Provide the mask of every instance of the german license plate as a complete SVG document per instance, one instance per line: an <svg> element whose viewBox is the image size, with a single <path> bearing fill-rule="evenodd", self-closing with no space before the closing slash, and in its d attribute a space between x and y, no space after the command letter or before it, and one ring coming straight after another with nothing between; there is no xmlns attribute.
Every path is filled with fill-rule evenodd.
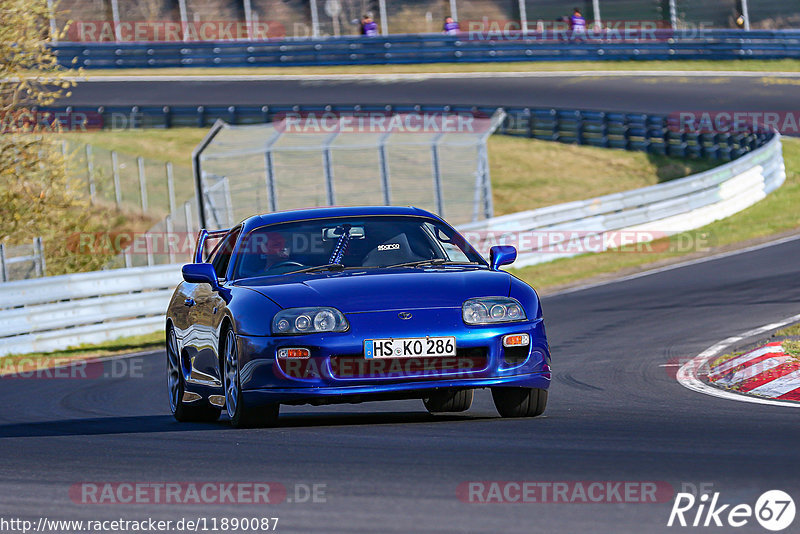
<svg viewBox="0 0 800 534"><path fill-rule="evenodd" d="M382 339L369 339L364 341L364 355L366 359L393 358L431 357L456 355L456 344L454 336L446 337L406 338Z"/></svg>

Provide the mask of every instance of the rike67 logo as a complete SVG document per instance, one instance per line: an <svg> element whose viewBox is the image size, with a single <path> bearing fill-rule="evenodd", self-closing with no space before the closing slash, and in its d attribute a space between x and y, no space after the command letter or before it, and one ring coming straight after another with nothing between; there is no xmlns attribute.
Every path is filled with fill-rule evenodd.
<svg viewBox="0 0 800 534"><path fill-rule="evenodd" d="M762 527L771 531L781 531L789 527L793 523L796 511L794 502L791 496L782 490L770 490L759 496L754 506L744 503L734 505L730 504L719 504L720 492L715 492L711 495L704 493L698 497L691 493L677 493L668 521L666 526L695 527L709 527L709 526L738 528L752 523L753 519Z"/></svg>

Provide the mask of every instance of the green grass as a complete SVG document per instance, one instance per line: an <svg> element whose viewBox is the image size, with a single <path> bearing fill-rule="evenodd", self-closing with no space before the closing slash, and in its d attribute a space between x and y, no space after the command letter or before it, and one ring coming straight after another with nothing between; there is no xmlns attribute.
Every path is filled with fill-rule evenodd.
<svg viewBox="0 0 800 534"><path fill-rule="evenodd" d="M782 329L776 332L774 336L800 336L800 323L798 323Z"/></svg>
<svg viewBox="0 0 800 534"><path fill-rule="evenodd" d="M11 355L0 358L0 375L12 374L40 369L46 369L73 362L148 350L156 350L164 347L164 332L158 332L152 334L128 337L93 345L86 344L46 353L42 352L17 355Z"/></svg>
<svg viewBox="0 0 800 534"><path fill-rule="evenodd" d="M800 341L790 340L785 340L782 344L782 348L786 353L795 357L800 357Z"/></svg>
<svg viewBox="0 0 800 534"><path fill-rule="evenodd" d="M800 61L788 59L780 60L734 60L718 61L696 60L666 61L584 61L480 63L439 63L423 64L338 66L302 67L182 68L144 69L101 69L86 71L86 76L99 75L138 75L151 76L198 75L202 76L215 75L246 75L371 74L437 73L501 72L545 72L583 70L588 71L648 71L734 71L767 72L800 72Z"/></svg>

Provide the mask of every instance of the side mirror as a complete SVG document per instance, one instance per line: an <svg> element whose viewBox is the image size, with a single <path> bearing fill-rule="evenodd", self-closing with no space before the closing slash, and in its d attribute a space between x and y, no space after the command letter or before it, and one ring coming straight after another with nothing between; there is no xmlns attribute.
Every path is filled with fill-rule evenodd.
<svg viewBox="0 0 800 534"><path fill-rule="evenodd" d="M211 285L212 289L216 290L220 287L218 281L216 273L212 265L208 263L193 263L191 264L187 264L182 267L182 273L184 281L191 283L207 283Z"/></svg>
<svg viewBox="0 0 800 534"><path fill-rule="evenodd" d="M490 264L492 270L499 270L500 266L512 264L516 259L517 255L517 251L514 246L506 245L502 245L500 246L493 246L490 250Z"/></svg>

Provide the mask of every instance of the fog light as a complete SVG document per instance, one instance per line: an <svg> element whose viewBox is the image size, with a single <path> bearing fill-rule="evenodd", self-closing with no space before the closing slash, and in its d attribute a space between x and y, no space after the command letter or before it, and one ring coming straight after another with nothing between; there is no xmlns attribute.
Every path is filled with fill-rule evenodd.
<svg viewBox="0 0 800 534"><path fill-rule="evenodd" d="M503 346L508 347L527 346L530 342L530 338L528 334L511 334L503 337Z"/></svg>
<svg viewBox="0 0 800 534"><path fill-rule="evenodd" d="M306 348L282 348L278 350L278 357L282 359L306 359L310 357L310 350Z"/></svg>

